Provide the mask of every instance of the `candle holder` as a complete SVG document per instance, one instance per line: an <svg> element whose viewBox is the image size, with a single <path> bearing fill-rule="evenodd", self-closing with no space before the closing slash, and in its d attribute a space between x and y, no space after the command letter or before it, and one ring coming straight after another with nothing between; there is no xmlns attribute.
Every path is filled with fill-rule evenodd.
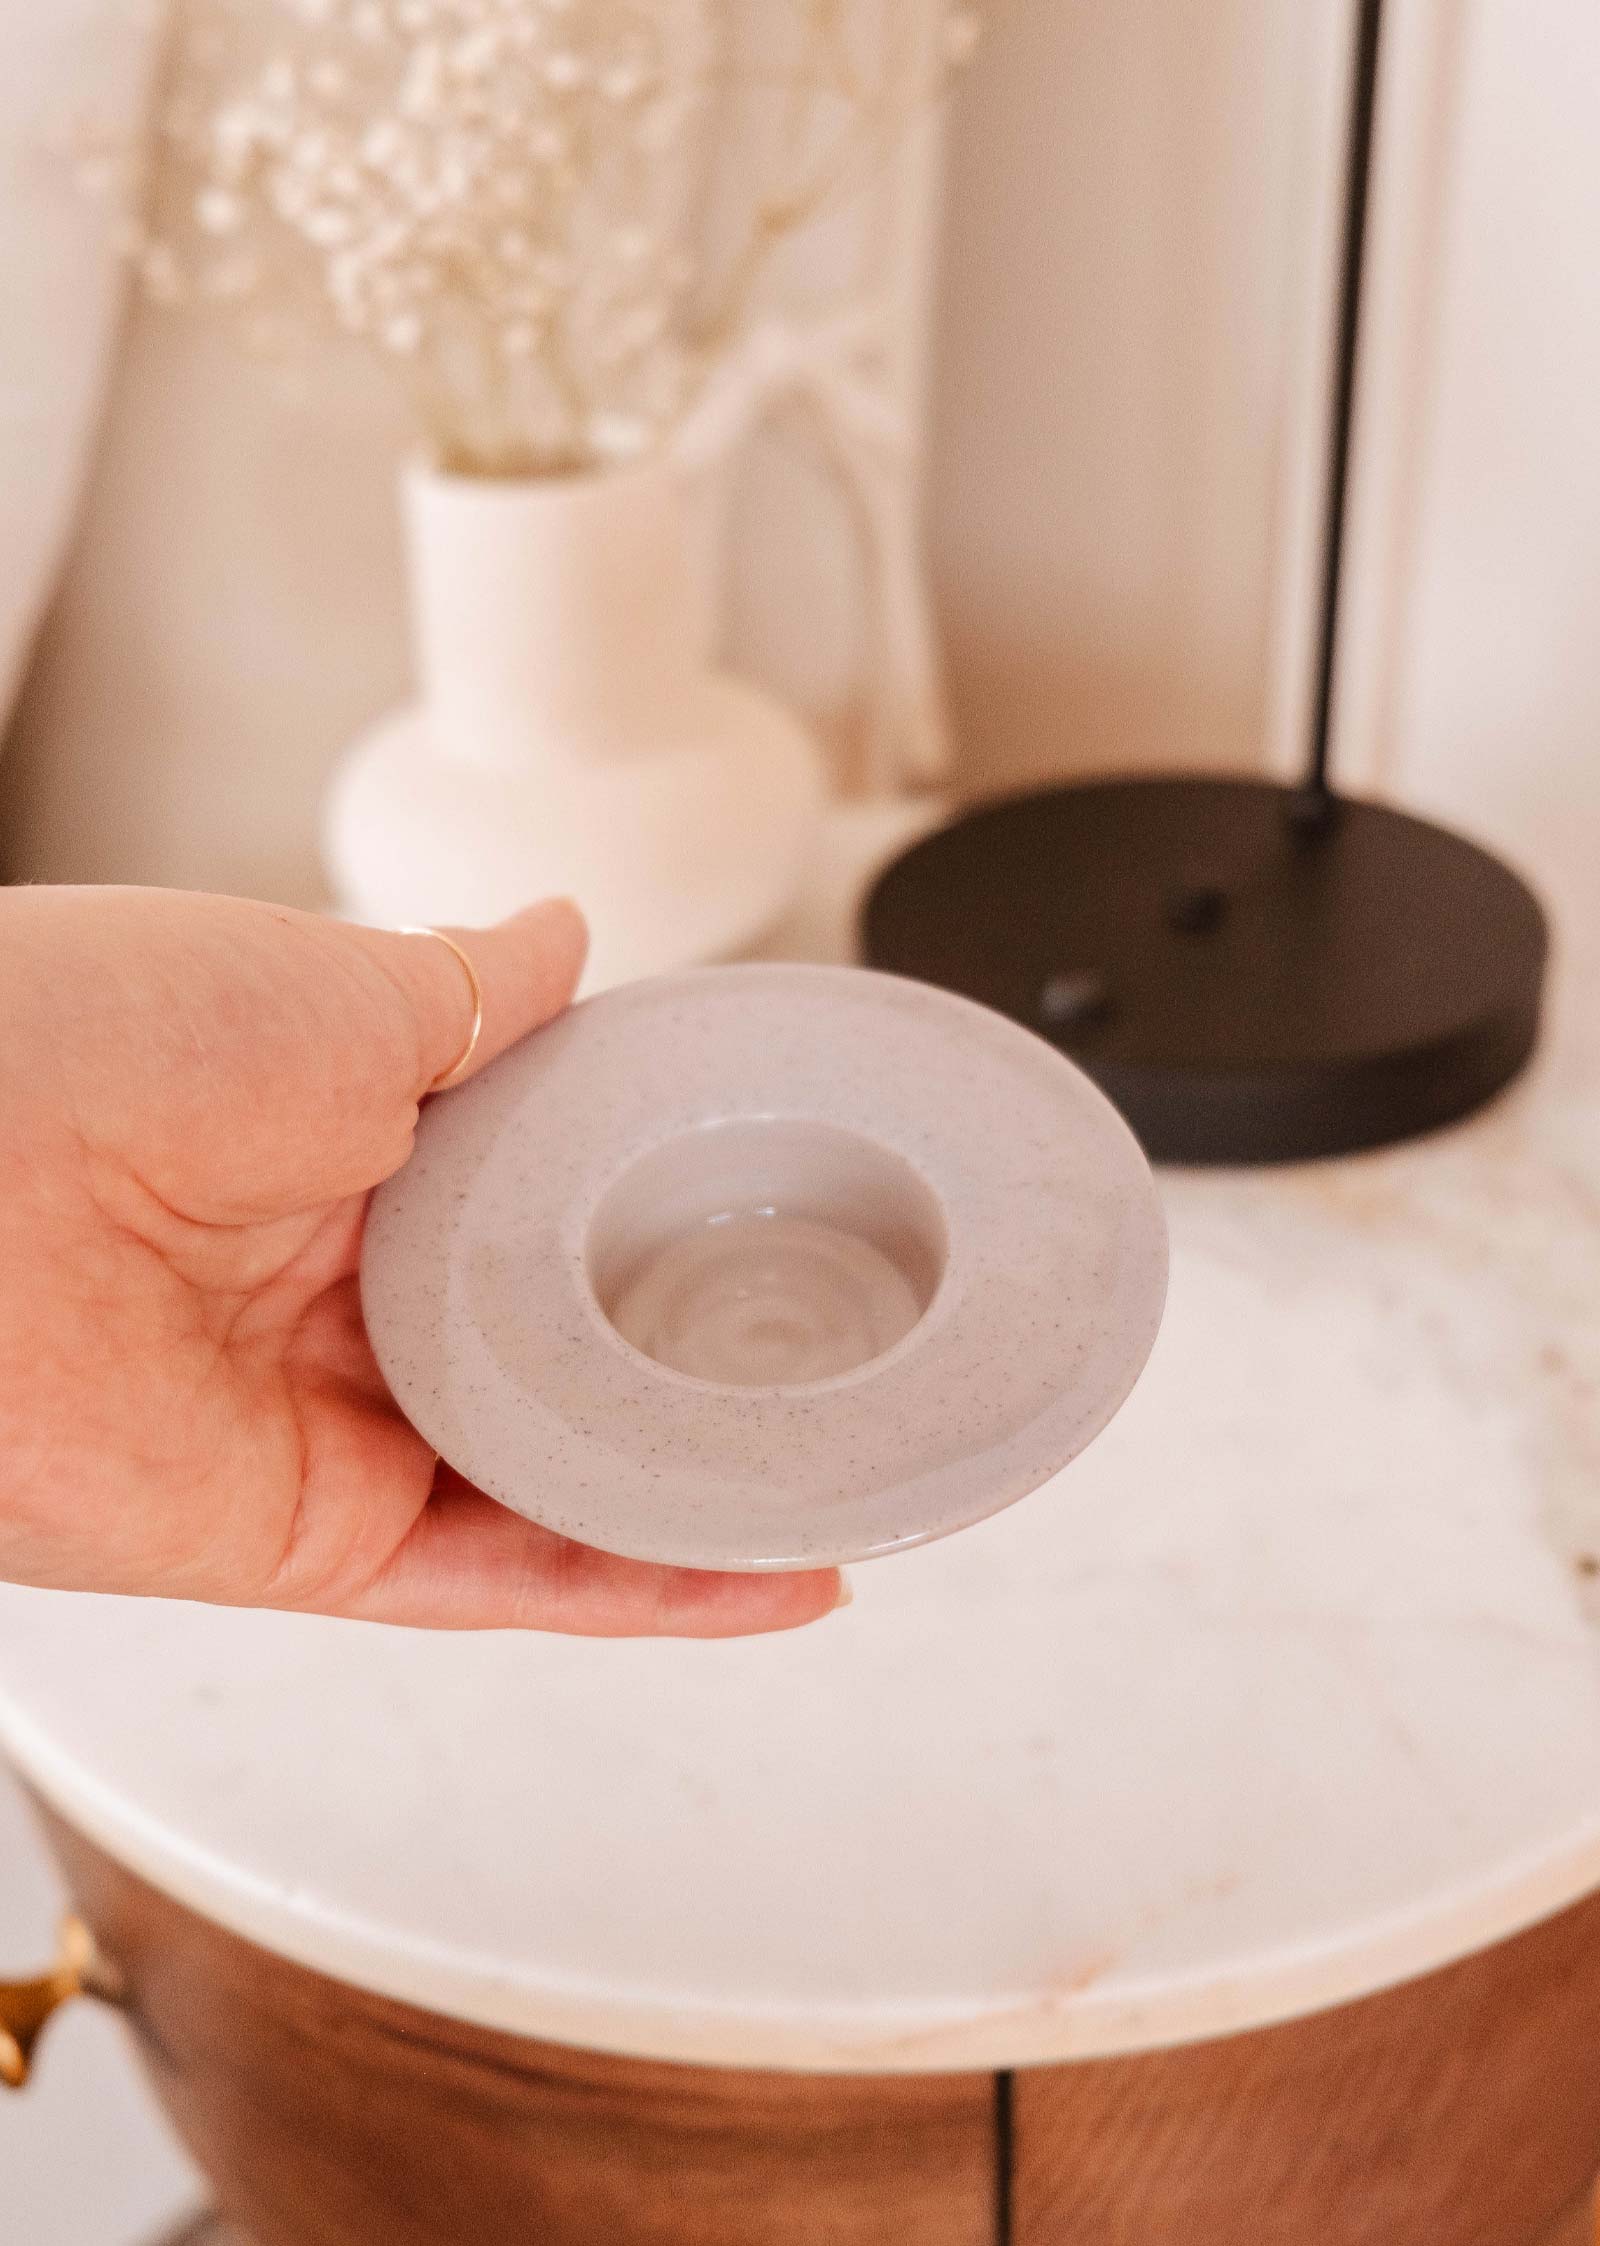
<svg viewBox="0 0 1600 2246"><path fill-rule="evenodd" d="M1099 1433L1131 1389L1154 1343L1166 1287L1166 1226L1146 1160L1111 1104L1050 1046L986 1009L922 985L847 968L753 965L698 970L627 986L583 1002L423 1113L412 1160L373 1200L362 1258L362 1305L381 1368L404 1412L453 1467L507 1506L587 1544L642 1559L708 1568L784 1569L855 1561L951 1533L1037 1489Z"/></svg>
<svg viewBox="0 0 1600 2246"><path fill-rule="evenodd" d="M1330 732L1381 24L1381 0L1358 0L1315 690L1308 769L1299 784L1191 775L1092 781L982 806L905 853L878 881L863 912L863 953L875 965L958 989L1035 1027L1073 1055L1126 1114L1152 1159L1186 1163L1255 1163L1333 1155L1413 1136L1470 1113L1515 1077L1536 1045L1548 943L1542 908L1517 873L1473 842L1395 807L1336 793L1330 778Z"/></svg>

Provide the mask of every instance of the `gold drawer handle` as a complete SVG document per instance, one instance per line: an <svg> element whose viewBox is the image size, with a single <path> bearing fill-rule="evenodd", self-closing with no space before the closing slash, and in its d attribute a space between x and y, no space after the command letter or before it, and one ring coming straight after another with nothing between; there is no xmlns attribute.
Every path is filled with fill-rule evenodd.
<svg viewBox="0 0 1600 2246"><path fill-rule="evenodd" d="M97 1956L94 1940L82 1920L71 1915L61 1923L59 1956L51 1971L34 1980L0 1984L0 2085L21 2089L28 2079L33 2051L41 2032L55 2011L82 1993L107 1993L107 1975Z"/></svg>

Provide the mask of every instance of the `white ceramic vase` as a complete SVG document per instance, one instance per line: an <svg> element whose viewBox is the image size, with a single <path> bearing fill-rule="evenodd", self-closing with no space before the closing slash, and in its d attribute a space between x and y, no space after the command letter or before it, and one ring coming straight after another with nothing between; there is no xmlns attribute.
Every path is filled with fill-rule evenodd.
<svg viewBox="0 0 1600 2246"><path fill-rule="evenodd" d="M324 848L340 909L372 923L487 923L546 893L573 894L590 916L589 990L751 946L788 907L813 843L825 796L821 761L800 723L761 692L718 671L711 660L711 619L690 562L679 474L666 464L563 478L496 481L411 466L402 485L420 702L381 721L353 744L337 770L325 808Z"/></svg>

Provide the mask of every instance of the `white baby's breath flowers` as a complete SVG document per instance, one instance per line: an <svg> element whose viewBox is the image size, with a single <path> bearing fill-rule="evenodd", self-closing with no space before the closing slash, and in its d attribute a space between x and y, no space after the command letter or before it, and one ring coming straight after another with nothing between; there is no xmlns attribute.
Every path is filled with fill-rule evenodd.
<svg viewBox="0 0 1600 2246"><path fill-rule="evenodd" d="M428 441L442 462L479 473L561 472L623 460L656 445L680 417L708 366L736 340L770 255L881 152L976 41L978 10L937 0L931 49L927 0L179 0L153 151L126 192L130 259L151 297L235 305L257 331L325 319L384 354L404 375ZM739 180L739 222L729 226L723 176Z"/></svg>

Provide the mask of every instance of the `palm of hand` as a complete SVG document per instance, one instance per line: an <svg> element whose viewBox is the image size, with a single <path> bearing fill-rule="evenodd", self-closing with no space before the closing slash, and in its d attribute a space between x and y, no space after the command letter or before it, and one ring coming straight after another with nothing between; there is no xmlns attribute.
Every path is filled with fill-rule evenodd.
<svg viewBox="0 0 1600 2246"><path fill-rule="evenodd" d="M406 1159L421 1097L458 1052L468 1010L464 975L445 947L240 902L148 892L12 892L8 969L31 953L49 960L49 978L8 991L42 1061L11 1104L13 1187L3 1218L9 1284L0 1279L7 1363L27 1362L23 1381L0 1380L0 1417L13 1469L0 1489L0 1572L28 1581L349 1614L404 1623L713 1633L786 1626L827 1611L838 1593L833 1573L749 1579L647 1567L585 1550L503 1510L442 1469L390 1400L363 1331L355 1273L367 1194ZM582 957L581 922L559 905L470 938L485 994L485 1058L566 1003Z"/></svg>

